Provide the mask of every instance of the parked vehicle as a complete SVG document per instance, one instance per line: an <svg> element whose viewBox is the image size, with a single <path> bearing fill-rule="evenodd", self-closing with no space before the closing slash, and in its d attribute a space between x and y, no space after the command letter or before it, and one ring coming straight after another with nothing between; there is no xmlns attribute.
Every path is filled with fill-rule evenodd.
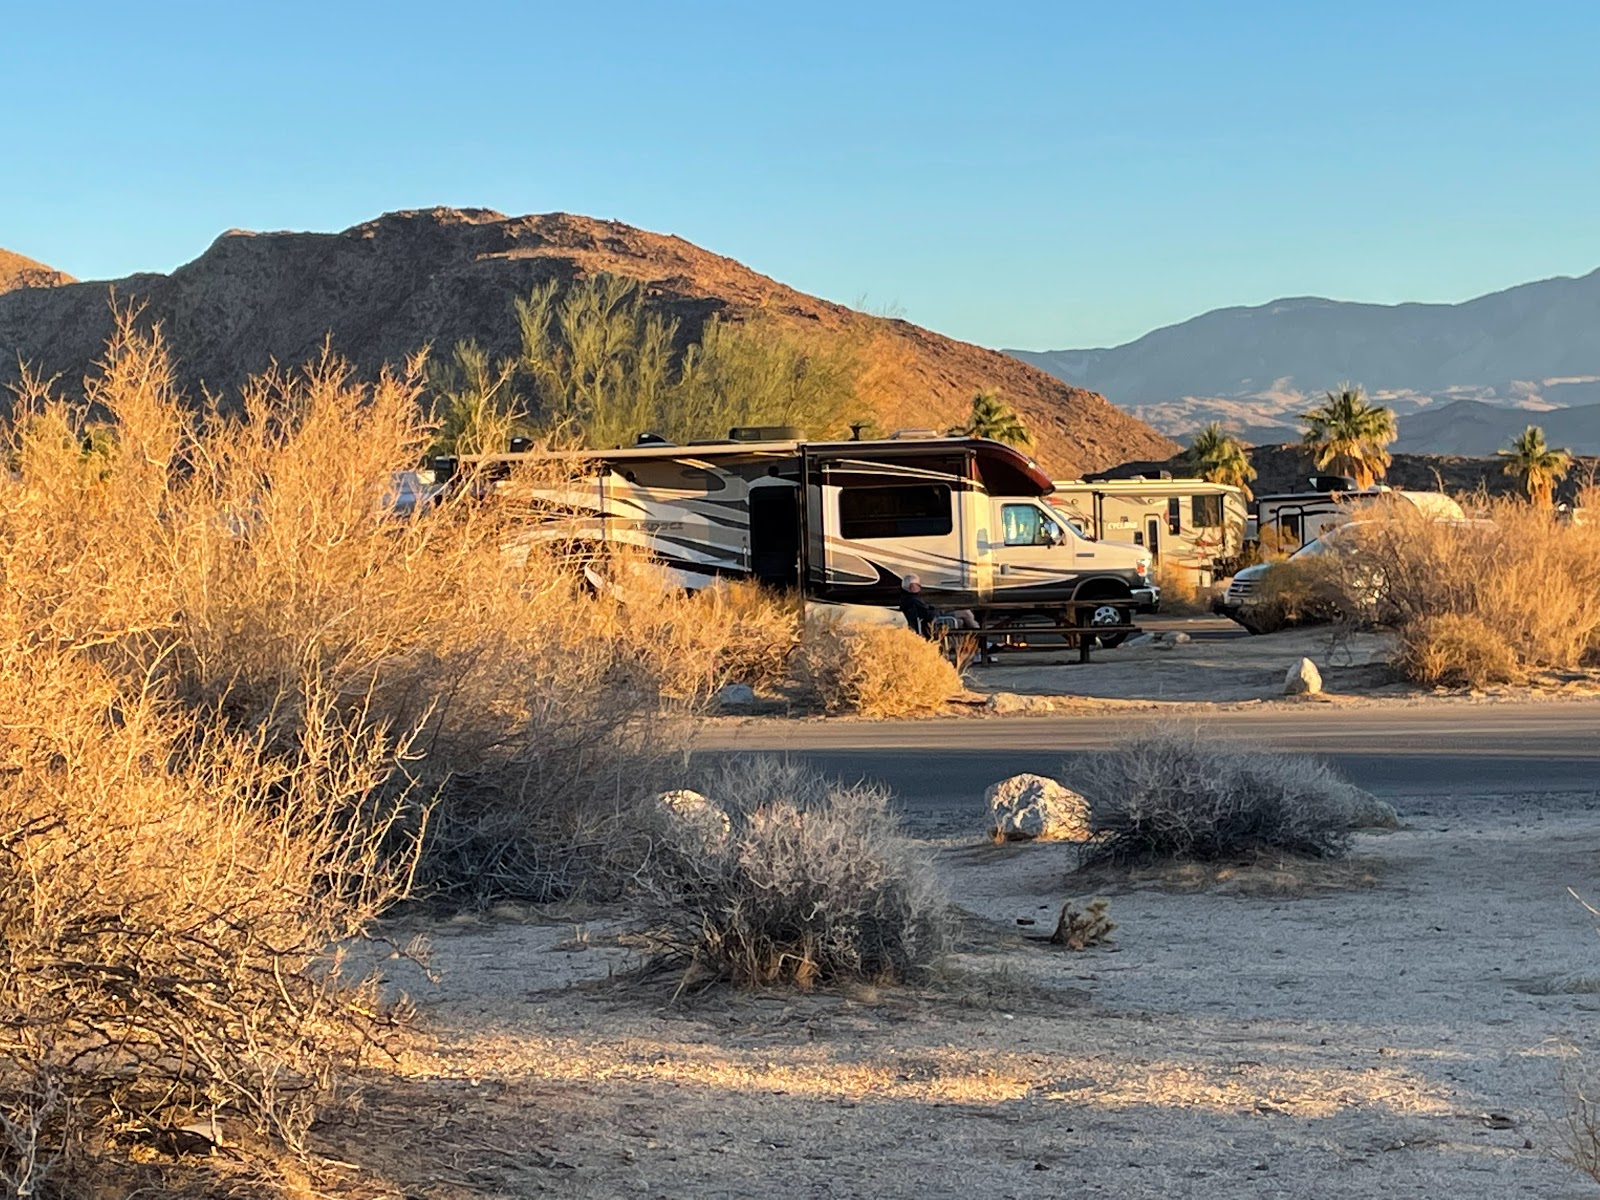
<svg viewBox="0 0 1600 1200"><path fill-rule="evenodd" d="M1361 551L1362 530L1373 527L1371 521L1351 520L1332 526L1279 562L1258 563L1237 572L1224 592L1213 601L1212 610L1235 621L1252 634L1272 632L1280 628L1350 615L1339 611L1342 606L1371 613L1377 606L1385 583L1382 574ZM1476 530L1494 530L1494 521L1462 517L1433 517L1438 523ZM1343 557L1337 577L1316 571L1315 565L1332 553ZM1311 568L1285 578L1285 571L1293 572L1298 568Z"/></svg>
<svg viewBox="0 0 1600 1200"><path fill-rule="evenodd" d="M1155 564L1191 572L1197 586L1209 586L1218 570L1237 559L1243 544L1249 508L1243 489L1194 478L1137 478L1093 481L1058 481L1048 499L1091 538L1129 542L1146 548Z"/></svg>
<svg viewBox="0 0 1600 1200"><path fill-rule="evenodd" d="M1360 488L1349 477L1314 475L1309 478L1309 490L1258 496L1256 500L1256 529L1254 535L1257 544L1271 544L1285 549L1307 544L1329 529L1347 522L1373 504L1401 503L1410 505L1432 519L1464 519L1464 513L1455 500L1441 493L1393 489L1382 485Z"/></svg>
<svg viewBox="0 0 1600 1200"><path fill-rule="evenodd" d="M1130 611L1155 602L1149 579L1150 553L1137 546L1086 538L1046 502L1054 486L1032 460L1008 445L976 438L896 437L875 441L809 442L793 438L750 440L738 429L724 442L678 446L655 442L615 450L535 452L436 460L433 470L441 482L458 477L502 487L521 463L564 472L568 479L535 483L532 506L543 514L532 534L638 546L668 568L683 587L698 589L721 577L751 577L779 587L796 587L810 600L831 604L897 605L902 576L916 573L930 602L943 608L1036 607L1041 613L1068 601L1105 600L1083 614L1084 624L1127 624Z"/></svg>

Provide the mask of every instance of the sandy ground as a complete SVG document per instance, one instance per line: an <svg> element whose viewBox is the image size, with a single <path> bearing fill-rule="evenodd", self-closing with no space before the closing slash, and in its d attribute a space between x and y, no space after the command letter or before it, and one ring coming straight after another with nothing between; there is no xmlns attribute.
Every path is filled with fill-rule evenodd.
<svg viewBox="0 0 1600 1200"><path fill-rule="evenodd" d="M1384 665L1392 651L1392 637L1384 633L1351 633L1320 626L1255 637L1238 634L1238 627L1221 618L1143 617L1142 625L1161 639L1153 643L1096 650L1088 664L1076 663L1074 651L1035 650L1002 656L994 666L970 666L964 679L974 692L1085 697L1118 700L1233 702L1282 696L1286 671L1304 656L1316 663L1329 693L1372 693L1376 690L1399 694L1409 690L1393 683ZM1179 644L1172 635L1185 633L1191 640Z"/></svg>
<svg viewBox="0 0 1600 1200"><path fill-rule="evenodd" d="M937 986L919 991L859 989L845 995L715 993L674 1003L671 980L624 980L631 953L607 939L621 913L593 911L556 924L504 919L434 930L438 985L418 987L419 1033L392 1074L374 1078L367 1115L330 1148L393 1181L404 1196L445 1200L471 1196L922 1197L1538 1197L1549 1200L1600 1195L1560 1162L1563 1046L1575 1046L1600 1064L1600 947L1590 918L1565 889L1600 897L1600 796L1415 797L1401 805L1408 829L1360 838L1353 866L1328 878L1247 868L1197 892L1167 881L1084 880L1067 846L977 847L953 835L933 844L954 900L970 913L962 952ZM1110 894L1116 944L1076 954L1021 937L1046 930L1063 899Z"/></svg>

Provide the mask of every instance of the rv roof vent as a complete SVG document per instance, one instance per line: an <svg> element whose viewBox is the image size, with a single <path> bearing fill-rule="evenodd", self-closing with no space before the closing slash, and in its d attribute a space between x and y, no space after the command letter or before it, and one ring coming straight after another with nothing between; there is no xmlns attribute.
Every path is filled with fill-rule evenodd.
<svg viewBox="0 0 1600 1200"><path fill-rule="evenodd" d="M1169 481L1173 479L1172 471L1163 469L1159 471L1158 478L1163 481Z"/></svg>
<svg viewBox="0 0 1600 1200"><path fill-rule="evenodd" d="M1146 476L1142 474L1136 474L1129 477L1130 482L1131 481L1141 482L1146 481Z"/></svg>
<svg viewBox="0 0 1600 1200"><path fill-rule="evenodd" d="M509 439L509 453L514 454L521 454L529 452L533 445L533 440L525 436L514 436Z"/></svg>
<svg viewBox="0 0 1600 1200"><path fill-rule="evenodd" d="M1347 492L1359 490L1356 481L1347 475L1311 475L1309 481L1311 490L1321 492Z"/></svg>
<svg viewBox="0 0 1600 1200"><path fill-rule="evenodd" d="M802 436L796 427L784 425L785 426L743 426L730 428L728 436L728 441L741 442L795 441Z"/></svg>
<svg viewBox="0 0 1600 1200"><path fill-rule="evenodd" d="M657 434L650 432L645 432L638 435L634 444L638 446L650 446L654 445L665 446L674 445L669 440Z"/></svg>
<svg viewBox="0 0 1600 1200"><path fill-rule="evenodd" d="M890 440L915 440L937 438L943 436L940 432L934 429L920 428L894 430L889 436Z"/></svg>

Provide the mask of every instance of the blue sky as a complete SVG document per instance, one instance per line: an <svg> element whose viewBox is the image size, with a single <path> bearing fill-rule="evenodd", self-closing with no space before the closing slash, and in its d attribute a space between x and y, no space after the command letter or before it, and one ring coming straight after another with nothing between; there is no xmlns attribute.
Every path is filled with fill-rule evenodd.
<svg viewBox="0 0 1600 1200"><path fill-rule="evenodd" d="M1213 307L1310 294L1379 301L1456 300L1523 281L1600 267L1600 6L1571 3L1030 3L586 4L284 3L9 5L0 133L8 165L0 192L0 244L88 279L171 268L198 255L225 228L338 230L387 210L447 204L508 212L575 211L678 234L809 292L903 312L909 319L982 344L1048 349L1118 343Z"/></svg>

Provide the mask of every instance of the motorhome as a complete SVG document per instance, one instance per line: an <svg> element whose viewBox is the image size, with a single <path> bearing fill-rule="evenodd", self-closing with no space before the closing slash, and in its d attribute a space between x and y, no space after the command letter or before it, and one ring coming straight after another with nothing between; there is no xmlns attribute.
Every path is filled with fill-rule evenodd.
<svg viewBox="0 0 1600 1200"><path fill-rule="evenodd" d="M1433 520L1462 520L1464 514L1458 503L1442 493L1402 490L1379 485L1361 487L1352 479L1340 476L1313 475L1308 480L1309 490L1260 496L1256 500L1256 539L1263 543L1271 539L1275 549L1289 549L1309 543L1331 529L1348 521L1363 509L1373 505L1392 503L1409 505Z"/></svg>
<svg viewBox="0 0 1600 1200"><path fill-rule="evenodd" d="M656 442L609 450L519 453L435 460L434 473L441 484L455 477L511 487L519 464L532 465L539 527L560 526L563 537L633 545L650 553L686 588L703 587L719 577L751 577L779 587L797 587L811 601L891 607L899 602L902 576L916 573L930 602L947 607L1039 605L1105 599L1106 605L1083 611L1083 624L1127 624L1129 611L1149 605L1149 554L1140 547L1086 538L1047 503L1054 485L1030 458L1003 443L975 438L921 437L863 441L745 440L737 429L729 441L679 446Z"/></svg>
<svg viewBox="0 0 1600 1200"><path fill-rule="evenodd" d="M1199 586L1209 585L1217 568L1239 557L1249 513L1244 489L1195 478L1149 478L1137 476L1130 479L1057 481L1048 500L1091 538L1129 542L1146 548L1154 562L1192 571Z"/></svg>

